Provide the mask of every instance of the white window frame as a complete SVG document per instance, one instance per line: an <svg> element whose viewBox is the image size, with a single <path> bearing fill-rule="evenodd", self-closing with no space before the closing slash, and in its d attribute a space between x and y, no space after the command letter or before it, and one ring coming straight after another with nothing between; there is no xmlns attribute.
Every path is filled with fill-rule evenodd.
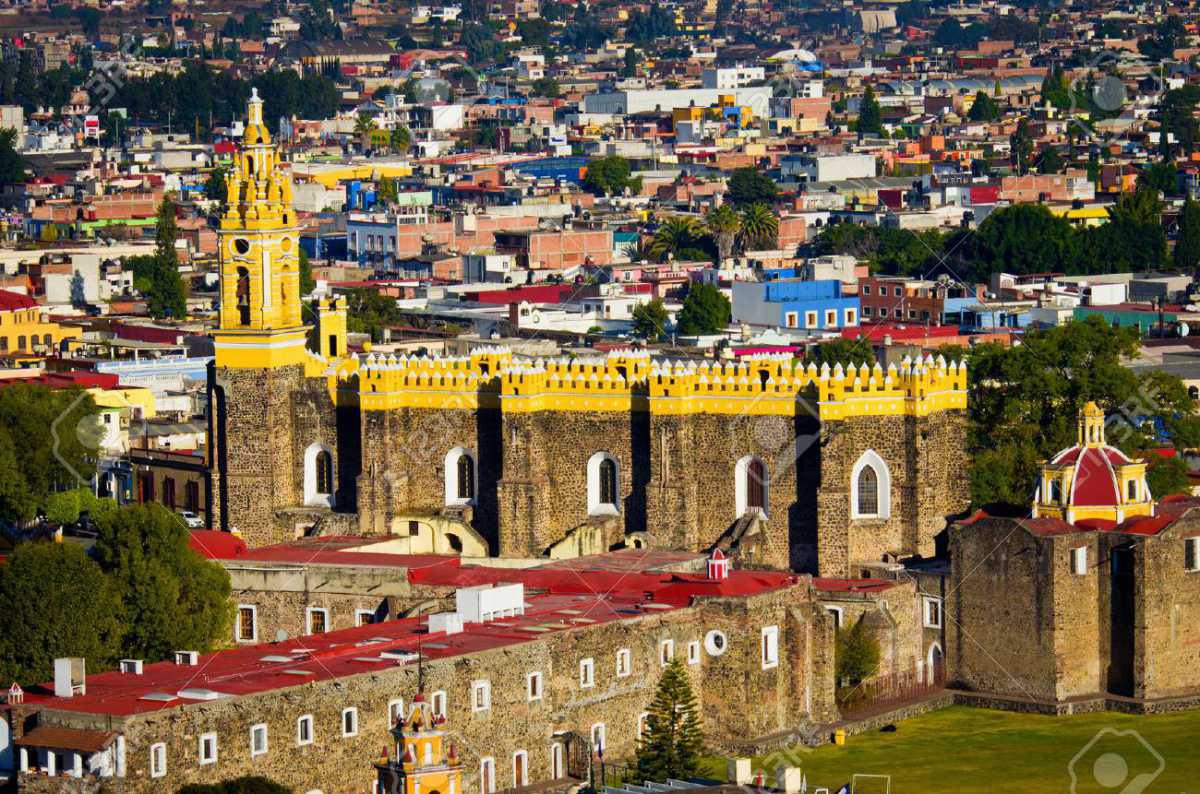
<svg viewBox="0 0 1200 794"><path fill-rule="evenodd" d="M490 681L483 679L472 681L471 688L471 708L473 713L487 712L491 707L491 696ZM480 705L479 693L483 695L483 705Z"/></svg>
<svg viewBox="0 0 1200 794"><path fill-rule="evenodd" d="M805 328L810 329L817 328L819 315L817 311L814 310L805 312Z"/></svg>
<svg viewBox="0 0 1200 794"><path fill-rule="evenodd" d="M341 734L343 738L347 738L357 736L359 727L358 712L356 707L347 707L342 710L340 722ZM352 724L350 731L347 731L347 717L349 717Z"/></svg>
<svg viewBox="0 0 1200 794"><path fill-rule="evenodd" d="M881 520L890 518L891 477L889 468L881 456L872 449L867 449L860 457L852 469L850 480L850 503L852 519L877 519ZM859 486L858 482L861 471L868 466L874 468L877 478L878 490L877 509L874 514L859 513Z"/></svg>
<svg viewBox="0 0 1200 794"><path fill-rule="evenodd" d="M687 643L687 663L690 665L695 665L701 663L701 648L699 640L692 640Z"/></svg>
<svg viewBox="0 0 1200 794"><path fill-rule="evenodd" d="M235 624L235 641L240 643L252 644L258 642L257 625L257 608L255 604L237 604L237 614ZM242 610L248 610L251 612L251 635L249 639L242 639Z"/></svg>
<svg viewBox="0 0 1200 794"><path fill-rule="evenodd" d="M631 651L627 648L622 648L617 651L615 655L615 675L619 678L627 677L632 674Z"/></svg>
<svg viewBox="0 0 1200 794"><path fill-rule="evenodd" d="M790 328L798 328L798 313L794 311L785 312L785 327Z"/></svg>
<svg viewBox="0 0 1200 794"><path fill-rule="evenodd" d="M314 743L315 735L315 722L312 714L307 714L299 717L296 723L296 742L297 746L306 746ZM307 738L304 737L302 728L307 723Z"/></svg>
<svg viewBox="0 0 1200 794"><path fill-rule="evenodd" d="M760 649L762 669L766 670L777 667L779 663L779 630L777 626L768 626L761 629L760 642Z"/></svg>
<svg viewBox="0 0 1200 794"><path fill-rule="evenodd" d="M159 742L151 745L149 752L149 776L153 779L161 778L167 776L167 763L166 744Z"/></svg>
<svg viewBox="0 0 1200 794"><path fill-rule="evenodd" d="M620 515L620 509L622 472L620 463L615 457L604 451L600 451L593 454L588 460L586 469L587 479L587 503L589 516L604 515ZM601 501L602 491L600 479L600 467L604 460L611 460L614 466L615 476L615 503Z"/></svg>
<svg viewBox="0 0 1200 794"><path fill-rule="evenodd" d="M1189 572L1200 572L1200 537L1190 537L1185 539L1185 569ZM1187 558L1190 553L1191 559L1191 565L1187 566Z"/></svg>
<svg viewBox="0 0 1200 794"><path fill-rule="evenodd" d="M840 629L844 626L844 609L840 606L826 606L826 610L834 617L835 630Z"/></svg>
<svg viewBox="0 0 1200 794"><path fill-rule="evenodd" d="M854 308L848 308L844 310L844 325L849 327L857 325L857 314Z"/></svg>
<svg viewBox="0 0 1200 794"><path fill-rule="evenodd" d="M269 735L267 723L259 723L250 727L250 756L255 757L267 754L269 750ZM255 750L255 734L261 730L263 738L263 746L261 750Z"/></svg>
<svg viewBox="0 0 1200 794"><path fill-rule="evenodd" d="M706 652L711 656L715 657L723 655L728 649L728 639L724 632L719 630L714 629L707 632L705 638L704 643Z"/></svg>
<svg viewBox="0 0 1200 794"><path fill-rule="evenodd" d="M480 772L479 789L482 794L492 794L495 790L496 769L494 757L480 757Z"/></svg>
<svg viewBox="0 0 1200 794"><path fill-rule="evenodd" d="M317 613L322 613L324 617L324 623L325 629L323 633L327 633L332 630L330 623L328 608L318 607L310 607L306 609L306 635L313 635L312 616Z"/></svg>
<svg viewBox="0 0 1200 794"><path fill-rule="evenodd" d="M1070 570L1073 575L1082 576L1087 574L1088 562L1087 546L1080 546L1070 549Z"/></svg>
<svg viewBox="0 0 1200 794"><path fill-rule="evenodd" d="M404 708L404 701L401 697L389 701L387 707L387 723L389 728L395 725L398 719L405 719Z"/></svg>
<svg viewBox="0 0 1200 794"><path fill-rule="evenodd" d="M375 611L367 609L355 609L355 626L360 627L366 625L371 625L374 621ZM364 623L360 622L360 618L364 616L371 618L370 623Z"/></svg>
<svg viewBox="0 0 1200 794"><path fill-rule="evenodd" d="M474 451L468 448L459 446L450 450L444 458L444 498L446 506L468 506L476 504L479 483L478 470L478 458ZM472 491L477 496L465 499L459 497L458 462L465 455L469 456L472 462Z"/></svg>
<svg viewBox="0 0 1200 794"><path fill-rule="evenodd" d="M529 775L529 756L526 750L521 749L514 752L512 760L513 764L513 779L514 787L522 787L528 785ZM518 757L524 760L520 767L523 774L519 780L517 774L518 766L517 761Z"/></svg>
<svg viewBox="0 0 1200 794"><path fill-rule="evenodd" d="M581 660L579 664L579 684L581 688L590 688L595 686L595 668L594 659L589 657Z"/></svg>
<svg viewBox="0 0 1200 794"><path fill-rule="evenodd" d="M543 677L541 671L536 671L526 674L526 686L527 702L541 701L543 697ZM536 682L536 694L535 692L534 682Z"/></svg>
<svg viewBox="0 0 1200 794"><path fill-rule="evenodd" d="M666 639L659 642L659 659L661 667L666 667L674 657L674 639Z"/></svg>
<svg viewBox="0 0 1200 794"><path fill-rule="evenodd" d="M434 716L440 716L444 718L448 717L448 702L447 693L443 690L437 690L432 693L430 703L431 707L431 711Z"/></svg>
<svg viewBox="0 0 1200 794"><path fill-rule="evenodd" d="M604 722L592 724L589 734L593 747L593 754L598 748L603 749L607 749L606 732L606 726ZM599 741L596 740L598 735Z"/></svg>
<svg viewBox="0 0 1200 794"><path fill-rule="evenodd" d="M943 603L941 598L933 596L924 596L923 601L922 618L924 628L934 628L939 629L943 627ZM932 620L930 612L931 608L936 608L936 616Z"/></svg>
<svg viewBox="0 0 1200 794"><path fill-rule="evenodd" d="M836 308L834 309L826 309L824 318L826 327L836 327L838 320L838 313Z"/></svg>
<svg viewBox="0 0 1200 794"><path fill-rule="evenodd" d="M200 735L198 743L198 751L199 765L203 766L210 765L215 765L218 761L218 736L216 732L208 732ZM205 758L205 748L206 742L211 742L212 753L210 758Z"/></svg>

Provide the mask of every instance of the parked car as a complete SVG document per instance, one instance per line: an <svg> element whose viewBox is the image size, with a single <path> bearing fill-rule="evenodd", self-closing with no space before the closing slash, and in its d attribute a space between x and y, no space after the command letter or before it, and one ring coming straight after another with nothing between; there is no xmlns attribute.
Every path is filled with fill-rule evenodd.
<svg viewBox="0 0 1200 794"><path fill-rule="evenodd" d="M177 512L189 529L205 529L205 521L197 514L190 511L182 510Z"/></svg>

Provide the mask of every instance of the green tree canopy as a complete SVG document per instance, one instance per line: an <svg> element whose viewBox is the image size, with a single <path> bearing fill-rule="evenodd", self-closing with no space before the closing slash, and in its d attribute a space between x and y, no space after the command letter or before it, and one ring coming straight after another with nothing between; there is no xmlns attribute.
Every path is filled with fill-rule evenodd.
<svg viewBox="0 0 1200 794"><path fill-rule="evenodd" d="M373 289L363 288L357 288L347 291L347 315L348 331L356 333L366 333L376 342L381 340L383 328L401 323L402 316L394 298L388 297Z"/></svg>
<svg viewBox="0 0 1200 794"><path fill-rule="evenodd" d="M694 777L699 773L703 742L697 703L686 670L677 656L664 669L653 700L648 710L645 732L637 747L636 760L638 775L641 780L664 782L669 778L684 779Z"/></svg>
<svg viewBox="0 0 1200 794"><path fill-rule="evenodd" d="M750 167L735 169L732 173L727 184L727 199L737 207L742 207L760 203L769 205L774 202L778 194L778 188L774 181L757 169Z"/></svg>
<svg viewBox="0 0 1200 794"><path fill-rule="evenodd" d="M986 92L981 90L976 93L975 98L968 114L968 118L973 121L984 122L994 121L1000 117L1001 111L998 103Z"/></svg>
<svg viewBox="0 0 1200 794"><path fill-rule="evenodd" d="M16 144L17 138L17 131L10 128L0 129L0 184L24 183L28 178L28 165L25 159L17 150Z"/></svg>
<svg viewBox="0 0 1200 794"><path fill-rule="evenodd" d="M123 606L117 587L87 555L82 547L73 543L20 543L4 565L0 565L0 603L6 605L0 611L0 681L17 681L26 685L48 681L53 677L53 659L61 657L84 657L91 671L104 669L120 658L120 644L124 623Z"/></svg>
<svg viewBox="0 0 1200 794"><path fill-rule="evenodd" d="M860 134L868 134L881 135L883 131L881 109L872 86L867 84L862 97L856 127L856 131Z"/></svg>
<svg viewBox="0 0 1200 794"><path fill-rule="evenodd" d="M668 313L661 298L656 298L648 302L637 305L633 311L633 331L649 341L658 341L665 333L665 327L668 320Z"/></svg>
<svg viewBox="0 0 1200 794"><path fill-rule="evenodd" d="M1185 203L1179 217L1177 239L1173 254L1174 266L1182 270L1195 273L1200 265L1200 202L1188 198Z"/></svg>
<svg viewBox="0 0 1200 794"><path fill-rule="evenodd" d="M680 334L689 335L717 333L724 330L731 322L731 305L729 299L714 285L705 283L691 282L682 307L677 316L677 326Z"/></svg>
<svg viewBox="0 0 1200 794"><path fill-rule="evenodd" d="M744 248L775 248L778 244L779 218L766 203L755 203L747 206L741 211L741 243Z"/></svg>
<svg viewBox="0 0 1200 794"><path fill-rule="evenodd" d="M149 274L146 296L148 314L157 319L168 318L185 319L187 315L186 302L186 291L180 272L176 244L178 233L176 218L176 204L169 193L163 199L158 209L156 224L156 244L152 269Z"/></svg>
<svg viewBox="0 0 1200 794"><path fill-rule="evenodd" d="M842 686L854 686L875 676L879 670L881 655L880 645L875 633L861 618L851 626L838 630L835 639L835 674L838 681Z"/></svg>
<svg viewBox="0 0 1200 794"><path fill-rule="evenodd" d="M843 338L821 343L814 346L805 354L805 364L815 364L818 368L827 363L831 368L840 363L844 366L852 363L858 366L864 364L873 365L876 359L869 338L862 336L852 340Z"/></svg>
<svg viewBox="0 0 1200 794"><path fill-rule="evenodd" d="M214 648L227 638L232 622L229 575L221 566L200 556L189 545L189 531L178 516L156 503L129 505L99 519L99 534L92 554L102 570L109 574L118 587L125 609L127 631L123 639L123 650L129 656L157 661L167 658L177 649L204 651Z"/></svg>
<svg viewBox="0 0 1200 794"><path fill-rule="evenodd" d="M629 162L624 158L617 155L610 155L591 161L588 165L582 184L583 187L598 196L613 195L621 195L627 187L633 192L641 190L641 177L632 177Z"/></svg>

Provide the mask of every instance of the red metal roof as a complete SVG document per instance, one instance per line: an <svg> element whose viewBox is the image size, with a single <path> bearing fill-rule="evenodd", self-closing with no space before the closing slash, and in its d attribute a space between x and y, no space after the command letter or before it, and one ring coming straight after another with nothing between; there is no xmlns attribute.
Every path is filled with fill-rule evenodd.
<svg viewBox="0 0 1200 794"><path fill-rule="evenodd" d="M0 311L13 311L34 308L39 305L36 300L27 295L8 290L0 289Z"/></svg>

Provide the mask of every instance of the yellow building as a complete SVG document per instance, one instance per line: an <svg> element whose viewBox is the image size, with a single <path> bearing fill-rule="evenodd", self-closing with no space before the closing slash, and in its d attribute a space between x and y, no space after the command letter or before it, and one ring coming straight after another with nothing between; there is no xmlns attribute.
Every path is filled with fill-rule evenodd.
<svg viewBox="0 0 1200 794"><path fill-rule="evenodd" d="M1093 402L1089 402L1080 413L1078 423L1078 444L1060 452L1042 465L1042 473L1033 508L1033 517L1057 518L1072 524L1090 519L1118 525L1131 517L1154 515L1154 504L1146 479L1146 463L1142 460L1132 460L1119 450L1105 444L1105 413Z"/></svg>
<svg viewBox="0 0 1200 794"><path fill-rule="evenodd" d="M26 295L6 290L0 290L0 355L20 353L39 353L50 354L58 350L64 339L80 338L82 334L79 328L64 327L43 317L43 308L32 298Z"/></svg>
<svg viewBox="0 0 1200 794"><path fill-rule="evenodd" d="M447 739L444 715L435 713L421 695L416 695L407 715L399 717L389 731L394 741L392 758L385 757L376 765L379 783L378 790L400 794L462 794L462 769L455 744ZM480 787L485 791L494 790L494 769L490 787Z"/></svg>

